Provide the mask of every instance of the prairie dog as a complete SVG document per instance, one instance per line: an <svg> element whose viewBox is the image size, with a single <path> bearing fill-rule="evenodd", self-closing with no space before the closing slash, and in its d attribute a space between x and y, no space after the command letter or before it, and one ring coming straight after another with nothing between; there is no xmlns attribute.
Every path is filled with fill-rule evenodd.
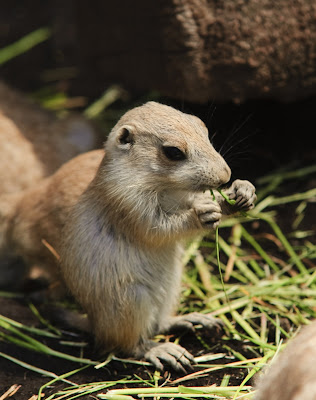
<svg viewBox="0 0 316 400"><path fill-rule="evenodd" d="M9 232L5 247L13 249L29 263L47 263L54 267L55 260L40 242L44 239L57 250L61 257L60 270L65 283L86 312L97 342L104 351L117 350L129 355L146 358L158 368L162 368L162 360L179 370L189 367L193 357L182 347L173 343L157 344L149 339L156 334L179 328L192 329L195 324L200 324L209 329L219 326L219 322L211 316L195 313L183 316L173 316L177 303L182 272L181 259L184 240L204 230L212 229L218 225L223 212L233 212L239 209L251 209L256 198L254 186L247 181L236 180L226 192L230 197L236 199L236 206L230 207L224 206L222 196L214 202L208 189L217 188L230 180L230 170L223 158L217 153L209 141L207 129L202 121L196 117L178 111L171 107L153 102L149 102L126 113L118 122L111 132L105 144L105 155L99 151L84 154L72 160L19 199L6 215L11 215L4 236Z"/></svg>
<svg viewBox="0 0 316 400"><path fill-rule="evenodd" d="M42 178L52 174L65 162L80 153L93 149L96 144L96 132L90 123L80 116L73 116L65 119L59 120L51 113L34 104L22 94L12 89L0 81L0 196L9 193L15 193L31 186Z"/></svg>
<svg viewBox="0 0 316 400"><path fill-rule="evenodd" d="M316 372L315 368L316 362L316 320L313 323L303 328L301 332L292 340L290 340L283 352L272 362L271 366L267 366L267 371L261 375L256 386L257 391L254 400L316 400Z"/></svg>

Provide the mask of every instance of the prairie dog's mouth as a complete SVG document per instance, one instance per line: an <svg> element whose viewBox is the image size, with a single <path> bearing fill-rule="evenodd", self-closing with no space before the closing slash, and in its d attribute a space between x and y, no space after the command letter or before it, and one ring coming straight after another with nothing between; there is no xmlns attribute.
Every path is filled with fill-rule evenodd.
<svg viewBox="0 0 316 400"><path fill-rule="evenodd" d="M198 190L195 191L203 191L201 192L212 191L221 190L227 187L227 185L215 186L203 185L196 189Z"/></svg>
<svg viewBox="0 0 316 400"><path fill-rule="evenodd" d="M228 188L229 187L229 183L228 182L226 183L221 185L215 188L211 188L214 190L223 190Z"/></svg>

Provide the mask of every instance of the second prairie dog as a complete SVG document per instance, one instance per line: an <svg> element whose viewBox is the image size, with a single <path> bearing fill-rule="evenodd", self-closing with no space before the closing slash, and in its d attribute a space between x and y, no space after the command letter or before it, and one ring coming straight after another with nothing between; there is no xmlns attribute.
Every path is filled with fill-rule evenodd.
<svg viewBox="0 0 316 400"><path fill-rule="evenodd" d="M316 400L316 395L316 321L303 328L301 332L292 340L290 340L283 352L278 356L260 377L256 386L256 392L254 400Z"/></svg>
<svg viewBox="0 0 316 400"><path fill-rule="evenodd" d="M91 124L82 117L74 116L59 120L51 113L34 104L22 94L12 89L0 81L0 196L9 193L15 193L31 186L42 178L50 175L58 169L65 162L80 153L93 149L97 143L96 134Z"/></svg>
<svg viewBox="0 0 316 400"><path fill-rule="evenodd" d="M194 324L201 324L210 330L218 325L218 321L211 316L196 313L175 317L182 272L181 258L184 240L218 225L223 212L252 209L256 196L254 186L247 181L236 180L226 192L230 197L236 199L235 207L228 207L220 195L214 202L208 189L215 189L230 180L230 170L223 158L216 152L209 140L207 129L202 121L196 117L178 111L171 107L153 102L149 102L126 113L113 128L105 145L105 155L98 151L84 154L68 162L42 184L32 189L8 211L7 228L4 235L5 248L11 248L28 263L47 263L53 268L58 264L40 240L45 239L61 256L61 273L67 286L88 315L92 330L100 347L105 351L115 350L138 357L144 357L158 368L162 368L162 360L178 370L189 367L193 357L182 347L173 343L157 344L150 339L156 334L176 329L193 329Z"/></svg>
<svg viewBox="0 0 316 400"><path fill-rule="evenodd" d="M0 196L0 287L11 286L15 287L21 284L24 277L29 275L27 269L34 267L41 271L41 275L48 277L52 281L60 279L58 264L56 258L46 246L44 240L55 248L59 248L60 234L70 208L73 206L94 176L97 170L98 166L104 155L103 150L95 150L76 157L58 169L56 173L34 185L30 188L18 193ZM14 270L11 264L15 264L17 259L20 269Z"/></svg>

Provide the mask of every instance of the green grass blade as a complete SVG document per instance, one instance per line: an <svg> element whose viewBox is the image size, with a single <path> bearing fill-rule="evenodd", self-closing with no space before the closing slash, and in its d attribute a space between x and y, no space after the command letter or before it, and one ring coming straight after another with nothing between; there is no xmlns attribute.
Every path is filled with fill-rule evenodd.
<svg viewBox="0 0 316 400"><path fill-rule="evenodd" d="M259 280L259 279L248 267L242 260L238 259L236 259L235 264L243 275L251 282L254 284L258 284ZM228 256L230 256L231 252L231 248L220 236L219 239L219 244L220 246L226 254Z"/></svg>
<svg viewBox="0 0 316 400"><path fill-rule="evenodd" d="M297 267L300 272L304 274L308 274L308 272L305 266L300 259L281 230L274 220L268 217L268 218L263 214L260 215L261 219L265 220L271 227L279 239Z"/></svg>
<svg viewBox="0 0 316 400"><path fill-rule="evenodd" d="M27 326L20 323L4 316L0 314L0 321L3 321L17 328L42 336L44 336L52 338L60 338L60 335L59 335L49 332L48 331L36 328Z"/></svg>
<svg viewBox="0 0 316 400"><path fill-rule="evenodd" d="M250 235L246 229L242 226L242 232L243 236L248 242L267 263L275 272L279 272L279 268L278 267L271 258L263 249L255 239Z"/></svg>
<svg viewBox="0 0 316 400"><path fill-rule="evenodd" d="M48 39L51 35L51 30L47 28L40 28L32 32L15 42L1 49L0 50L0 65L2 65L21 54L25 53L31 49L35 46L43 42Z"/></svg>
<svg viewBox="0 0 316 400"><path fill-rule="evenodd" d="M92 104L84 111L84 115L89 119L93 119L98 117L101 113L113 103L119 99L121 98L124 93L122 89L118 86L114 85L107 89L101 97Z"/></svg>
<svg viewBox="0 0 316 400"><path fill-rule="evenodd" d="M0 352L0 356L22 367L26 369L51 378L61 378L52 372L36 367L20 360L6 354L2 352ZM68 384L73 385L73 382L67 380L63 378L61 380L67 383Z"/></svg>
<svg viewBox="0 0 316 400"><path fill-rule="evenodd" d="M6 321L0 318L0 325L6 330L12 333L18 337L16 338L10 335L6 335L0 331L0 335L4 337L7 340L15 343L20 346L25 347L31 350L71 361L91 365L97 365L98 363L89 359L72 356L68 354L57 351L29 336L20 331L12 325Z"/></svg>
<svg viewBox="0 0 316 400"><path fill-rule="evenodd" d="M233 400L235 400L244 387L247 382L264 366L266 365L267 361L268 360L273 357L273 356L275 353L275 351L269 351L262 359L262 360L258 362L256 366L252 369L244 379L241 384L238 388L233 398Z"/></svg>

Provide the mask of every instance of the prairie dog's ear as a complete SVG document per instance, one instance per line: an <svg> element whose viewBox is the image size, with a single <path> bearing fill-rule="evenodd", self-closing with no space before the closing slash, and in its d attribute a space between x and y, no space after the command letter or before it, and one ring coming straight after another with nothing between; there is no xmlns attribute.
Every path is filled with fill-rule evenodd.
<svg viewBox="0 0 316 400"><path fill-rule="evenodd" d="M117 143L120 148L125 149L129 149L132 145L134 142L134 135L130 126L123 126L119 131L117 135Z"/></svg>

